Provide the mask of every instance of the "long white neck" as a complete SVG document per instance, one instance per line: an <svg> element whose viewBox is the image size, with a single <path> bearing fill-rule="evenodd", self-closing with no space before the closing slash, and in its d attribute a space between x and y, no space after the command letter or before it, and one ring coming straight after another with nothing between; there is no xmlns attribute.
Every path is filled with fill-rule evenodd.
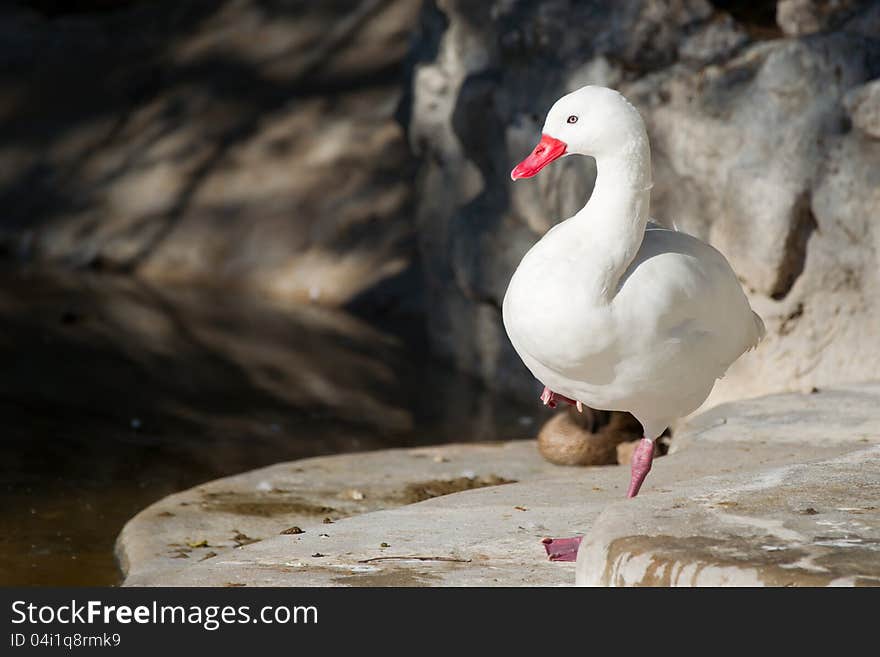
<svg viewBox="0 0 880 657"><path fill-rule="evenodd" d="M569 220L577 234L582 237L588 252L582 256L588 260L587 280L588 294L598 303L609 303L617 293L620 280L636 255L641 245L649 215L650 191L652 184L650 154L648 139L643 127L635 132L622 148L610 154L597 157L597 178L593 192L585 207Z"/></svg>

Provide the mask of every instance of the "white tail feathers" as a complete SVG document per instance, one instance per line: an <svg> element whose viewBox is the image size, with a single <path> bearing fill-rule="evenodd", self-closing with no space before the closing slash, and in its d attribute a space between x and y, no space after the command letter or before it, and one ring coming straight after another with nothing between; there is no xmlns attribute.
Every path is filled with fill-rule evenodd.
<svg viewBox="0 0 880 657"><path fill-rule="evenodd" d="M756 347L761 340L765 337L766 333L765 325L761 317L752 310L752 317L755 329L755 336L748 349L750 350Z"/></svg>

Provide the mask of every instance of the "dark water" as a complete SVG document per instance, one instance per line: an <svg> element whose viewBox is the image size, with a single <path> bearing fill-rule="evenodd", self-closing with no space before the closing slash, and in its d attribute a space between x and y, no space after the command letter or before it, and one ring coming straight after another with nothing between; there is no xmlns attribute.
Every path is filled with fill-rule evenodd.
<svg viewBox="0 0 880 657"><path fill-rule="evenodd" d="M388 333L344 313L307 306L285 306L215 290L168 291L130 279L96 275L0 274L0 585L97 585L118 583L120 577L113 556L113 541L127 519L156 499L207 480L278 462L315 455L407 445L532 437L540 407L517 407L430 360L418 331Z"/></svg>

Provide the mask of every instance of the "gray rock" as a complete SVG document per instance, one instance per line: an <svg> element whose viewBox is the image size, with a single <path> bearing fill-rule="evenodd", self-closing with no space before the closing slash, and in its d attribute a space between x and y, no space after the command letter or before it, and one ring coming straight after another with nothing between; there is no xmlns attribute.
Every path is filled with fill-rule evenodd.
<svg viewBox="0 0 880 657"><path fill-rule="evenodd" d="M578 553L576 580L582 586L880 586L880 509L875 505L880 488L880 445L874 445L836 458L757 471L735 477L705 478L697 486L683 487L670 496L652 496L636 508L619 503L609 506L592 526Z"/></svg>
<svg viewBox="0 0 880 657"><path fill-rule="evenodd" d="M877 439L878 414L871 404L880 397L880 383L866 383L821 390L814 389L798 394L791 393L772 395L721 405L690 419L678 428L669 453L724 443L763 443L825 446L873 441Z"/></svg>
<svg viewBox="0 0 880 657"><path fill-rule="evenodd" d="M850 116L855 127L870 136L876 138L880 138L880 79L849 91L844 98L844 104Z"/></svg>
<svg viewBox="0 0 880 657"><path fill-rule="evenodd" d="M826 140L827 158L811 188L810 212L816 223L805 249L803 270L785 298L774 302L753 294L754 306L767 323L769 336L757 349L739 361L717 385L707 404L751 396L757 392L790 389L804 390L875 378L880 359L875 347L880 330L880 310L876 301L880 296L877 217L880 206L880 142L853 130L848 134Z"/></svg>
<svg viewBox="0 0 880 657"><path fill-rule="evenodd" d="M880 395L880 384L864 384L799 394L774 395L723 405L690 420L676 435L669 454L684 455L694 451L709 456L736 444L754 454L753 468L723 467L717 475L675 488L673 496L653 496L636 508L617 503L608 506L594 523L578 555L577 584L597 586L791 586L880 585L880 512L874 503L880 488L880 451L877 412L873 405ZM791 463L770 468L762 453L769 445L790 449ZM845 449L833 458L817 459L816 447Z"/></svg>
<svg viewBox="0 0 880 657"><path fill-rule="evenodd" d="M0 224L0 246L22 260L135 272L167 283L202 282L254 290L277 297L341 305L406 268L413 260L408 153L402 128L394 118L402 86L377 74L402 64L418 7L408 0L341 2L329 10L277 1L236 0L229 2L192 2L179 11L148 3L51 18L20 8L2 10L0 62L17 75L3 82L0 164L0 199L5 209ZM316 93L323 87L336 87L336 94Z"/></svg>
<svg viewBox="0 0 880 657"><path fill-rule="evenodd" d="M880 477L880 383L804 394L781 395L729 404L681 429L674 439L675 451L658 460L637 499L623 500L630 469L624 466L577 468L551 466L538 462L532 442L493 447L438 447L436 454L450 454L450 462L437 464L406 450L375 452L359 463L359 476L378 488L376 500L424 468L439 472L457 472L456 463L480 462L479 472L510 473L521 478L520 482L468 490L412 504L340 519L329 526L303 517L300 533L279 535L291 518L280 518L261 531L268 537L254 544L229 548L204 561L180 560L172 566L141 549L152 541L151 535L189 537L187 526L147 510L133 520L120 539L120 551L129 555L147 554L144 562L130 564L126 585L436 586L441 585L570 585L575 582L575 564L548 562L540 539L586 534L577 566L579 584L701 584L810 585L879 583L877 547L880 517L875 504ZM331 487L354 480L346 465L353 456L312 459L296 485L303 492L328 470ZM237 477L243 492L272 475L290 477L295 462ZM364 499L349 505L366 504L373 494L365 485ZM378 473L391 473L390 484L383 484ZM168 508L171 497L152 508ZM208 486L230 486L230 479ZM194 509L192 521L206 514ZM184 495L199 496L198 488Z"/></svg>
<svg viewBox="0 0 880 657"><path fill-rule="evenodd" d="M787 36L801 36L825 30L839 23L861 5L868 4L863 0L780 0L777 4L776 13L778 25Z"/></svg>
<svg viewBox="0 0 880 657"><path fill-rule="evenodd" d="M663 77L633 85L632 94L647 117L655 160L656 183L652 210L658 218L711 241L728 259L750 289L770 298L784 298L803 269L806 244L814 225L809 206L811 189L827 151L827 138L840 133L844 114L839 101L845 91L871 75L859 54L867 46L857 39L836 35L808 41L785 41L754 45L729 62L696 71L680 68ZM668 100L654 104L650 99L659 94Z"/></svg>
<svg viewBox="0 0 880 657"><path fill-rule="evenodd" d="M749 37L745 28L734 20L730 15L724 14L717 19L703 25L694 33L684 38L678 52L680 59L687 62L694 62L701 64L716 63L735 54L738 50L749 42Z"/></svg>
<svg viewBox="0 0 880 657"><path fill-rule="evenodd" d="M842 29L850 33L858 34L866 37L876 39L878 34L880 34L880 3L874 2L865 2L863 7L842 25Z"/></svg>
<svg viewBox="0 0 880 657"><path fill-rule="evenodd" d="M417 502L434 497L485 486L495 486L534 478L551 473L554 467L540 458L533 442L519 441L501 444L448 445L437 447L389 450L299 460L213 481L165 498L144 510L128 522L117 539L116 554L128 582L148 581L160 575L167 577L198 562L234 556L234 549L284 534L293 536L314 534L319 544L327 534L336 535L340 519Z"/></svg>

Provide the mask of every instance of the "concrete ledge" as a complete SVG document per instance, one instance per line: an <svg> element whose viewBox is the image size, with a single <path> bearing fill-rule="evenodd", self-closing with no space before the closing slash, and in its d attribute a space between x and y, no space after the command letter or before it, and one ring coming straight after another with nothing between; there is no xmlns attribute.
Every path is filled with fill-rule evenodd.
<svg viewBox="0 0 880 657"><path fill-rule="evenodd" d="M880 384L867 384L811 393L779 395L724 405L682 426L676 434L671 455L658 459L641 495L633 501L622 498L629 477L626 466L568 468L542 463L531 442L484 445L460 445L418 450L395 450L314 459L281 465L208 484L162 501L133 518L119 538L119 552L129 567L125 585L222 586L226 585L345 586L402 585L570 585L576 583L592 585L807 585L880 583L880 519L876 501L880 496ZM585 534L577 565L547 562L540 538ZM461 477L486 484L517 481L465 490L418 502L402 492L432 481L461 482ZM271 499L275 496L310 507L277 514L237 514L232 507L211 508L219 500L228 505ZM235 529L264 540L238 546L228 536ZM172 559L169 553L189 541L187 557ZM295 523L303 533L280 534ZM337 518L332 524L323 524L324 513Z"/></svg>
<svg viewBox="0 0 880 657"><path fill-rule="evenodd" d="M128 521L117 540L116 553L127 581L149 581L160 573L168 575L242 546L252 544L285 531L310 528L310 532L324 533L333 526L324 522L403 505L458 491L522 480L553 472L557 467L543 461L532 442L520 441L504 443L451 445L411 449L397 449L312 458L276 465L210 482L162 499Z"/></svg>
<svg viewBox="0 0 880 657"><path fill-rule="evenodd" d="M670 497L650 496L637 507L613 504L600 514L578 553L577 584L589 586L659 585L664 586L821 586L880 585L880 444L831 459L772 468L729 478L705 478Z"/></svg>

